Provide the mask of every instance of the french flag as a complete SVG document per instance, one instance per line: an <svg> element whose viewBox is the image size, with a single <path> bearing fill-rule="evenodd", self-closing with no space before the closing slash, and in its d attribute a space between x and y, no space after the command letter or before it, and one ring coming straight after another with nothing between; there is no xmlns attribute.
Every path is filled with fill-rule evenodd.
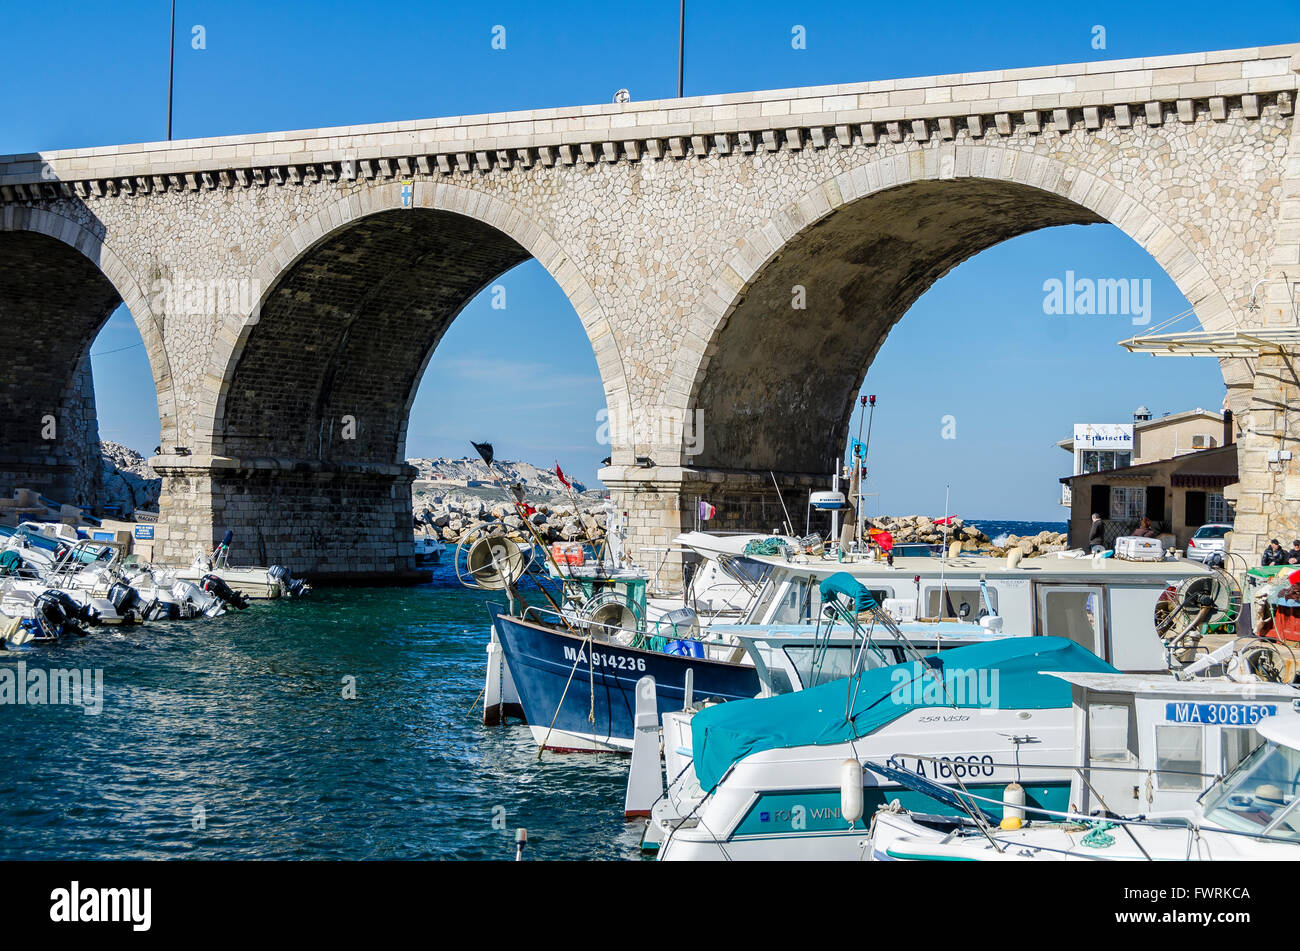
<svg viewBox="0 0 1300 951"><path fill-rule="evenodd" d="M698 504L698 511L700 520L705 521L710 520L716 517L716 507L701 499Z"/></svg>

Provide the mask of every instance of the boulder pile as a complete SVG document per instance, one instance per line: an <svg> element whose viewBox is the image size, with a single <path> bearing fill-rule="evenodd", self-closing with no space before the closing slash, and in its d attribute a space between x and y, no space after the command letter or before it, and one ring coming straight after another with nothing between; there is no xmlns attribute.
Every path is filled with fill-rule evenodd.
<svg viewBox="0 0 1300 951"><path fill-rule="evenodd" d="M1019 549L1025 557L1044 554L1067 549L1068 536L1063 533L1044 531L1032 536L1010 535L996 543L978 528L966 524L961 517L953 517L947 526L937 524L929 517L917 515L908 516L867 518L868 525L890 532L895 544L917 543L940 544L961 540L963 551L1003 558L1011 549Z"/></svg>
<svg viewBox="0 0 1300 951"><path fill-rule="evenodd" d="M144 456L126 446L110 441L101 441L101 475L98 501L100 506L116 506L122 518L130 519L136 510L157 512L161 490L161 479L149 466Z"/></svg>
<svg viewBox="0 0 1300 951"><path fill-rule="evenodd" d="M502 534L517 540L532 540L522 521L511 504L458 495L424 493L413 498L414 531L434 535L444 541L456 543L471 532L485 528L491 534ZM579 497L576 509L572 502L561 504L539 503L528 517L535 529L548 541L602 540L605 532L604 500Z"/></svg>

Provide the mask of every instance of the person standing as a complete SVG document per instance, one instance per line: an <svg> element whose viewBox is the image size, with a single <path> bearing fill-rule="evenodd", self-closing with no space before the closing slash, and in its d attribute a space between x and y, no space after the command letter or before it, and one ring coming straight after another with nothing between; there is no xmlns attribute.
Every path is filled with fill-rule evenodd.
<svg viewBox="0 0 1300 951"><path fill-rule="evenodd" d="M1146 537L1153 538L1158 537L1158 533L1152 528L1151 522L1148 517L1143 517L1139 527L1133 533L1133 537Z"/></svg>
<svg viewBox="0 0 1300 951"><path fill-rule="evenodd" d="M1105 523L1096 512L1091 515L1092 522L1089 537L1090 551L1094 554L1105 550Z"/></svg>

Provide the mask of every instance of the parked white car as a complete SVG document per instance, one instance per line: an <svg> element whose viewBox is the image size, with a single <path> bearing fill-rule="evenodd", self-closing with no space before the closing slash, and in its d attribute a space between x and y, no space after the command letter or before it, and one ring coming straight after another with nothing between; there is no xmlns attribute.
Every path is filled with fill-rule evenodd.
<svg viewBox="0 0 1300 951"><path fill-rule="evenodd" d="M1189 541L1186 551L1186 558L1203 562L1207 561L1213 553L1225 553L1225 536L1234 530L1232 524L1212 523L1199 527Z"/></svg>

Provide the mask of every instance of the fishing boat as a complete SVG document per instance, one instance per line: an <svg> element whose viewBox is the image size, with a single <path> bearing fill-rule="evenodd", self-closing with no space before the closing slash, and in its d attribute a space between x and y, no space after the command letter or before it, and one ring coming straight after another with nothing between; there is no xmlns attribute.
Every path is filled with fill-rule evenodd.
<svg viewBox="0 0 1300 951"><path fill-rule="evenodd" d="M1300 858L1300 789L1300 716L1294 699L1206 684L1220 689L1179 697L1141 687L1131 693L1139 703L1136 737L1123 739L1112 701L1131 695L1118 684L1067 675L1077 688L1094 694L1103 714L1095 718L1091 707L1079 732L1078 767L1072 768L1071 801L1081 806L1052 810L1012 807L964 788L940 790L918 772L894 762L864 764L867 771L889 777L916 793L947 799L951 814L939 815L893 803L875 812L863 844L864 857L882 861L1013 861L1292 860ZM1156 758L1137 775L1113 764L1116 756L1149 754ZM1142 700L1154 707L1155 717L1142 717Z"/></svg>
<svg viewBox="0 0 1300 951"><path fill-rule="evenodd" d="M715 619L705 625L687 607L649 623L616 605L635 602L626 590L606 592L604 602L579 603L576 612L535 607L525 615L498 609L493 615L493 646L489 646L489 676L504 684L507 671L521 715L544 736L551 720L574 727L556 747L567 749L630 749L637 678L653 666L657 683L683 684L688 668L708 669L710 686L698 685L698 694L747 690L750 698L761 687L742 635L802 628L811 639L826 612L821 583L830 575L844 573L869 593L871 600L895 621L905 623L965 622L1020 635L1061 635L1123 671L1166 671L1170 654L1156 627L1157 606L1163 600L1180 606L1189 599L1179 594L1198 584L1230 592L1232 580L1204 565L1182 561L1156 563L1090 558L895 558L892 565L882 561L829 562L784 545L781 554L743 554L727 559L728 569L754 586L747 611L737 624ZM582 674L604 677L605 707L620 712L595 730L580 729L592 713L566 682ZM591 642L599 658L591 663L619 665L603 671L587 670L589 649L579 662L574 640ZM1225 595L1211 605L1229 605L1233 599ZM627 587L628 581L612 578L609 585ZM566 709L555 710L561 696Z"/></svg>

